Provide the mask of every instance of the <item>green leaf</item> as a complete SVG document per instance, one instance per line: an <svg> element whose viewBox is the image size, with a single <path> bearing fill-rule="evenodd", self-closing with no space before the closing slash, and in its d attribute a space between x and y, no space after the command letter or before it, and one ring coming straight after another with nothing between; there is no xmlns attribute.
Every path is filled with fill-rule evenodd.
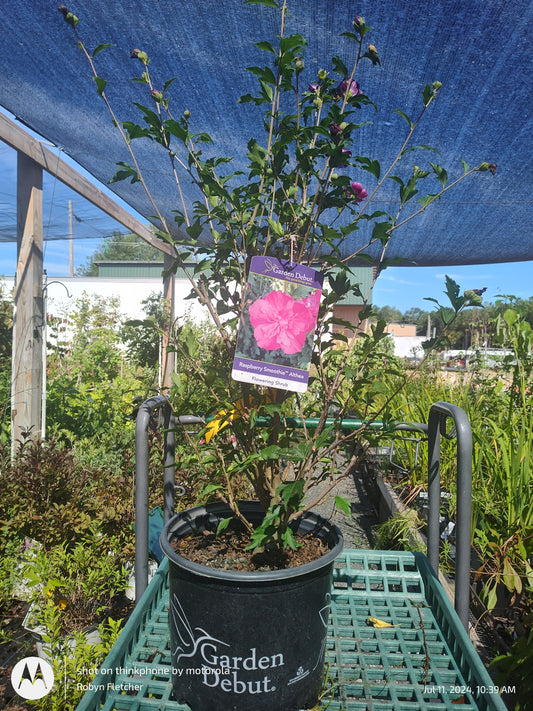
<svg viewBox="0 0 533 711"><path fill-rule="evenodd" d="M372 239L376 239L380 240L382 244L386 244L390 238L390 233L388 232L392 229L392 225L388 222L376 222L374 225L372 235Z"/></svg>
<svg viewBox="0 0 533 711"><path fill-rule="evenodd" d="M487 608L490 612L496 606L497 602L497 588L495 584L485 595Z"/></svg>
<svg viewBox="0 0 533 711"><path fill-rule="evenodd" d="M216 491L222 490L224 488L220 485L210 483L198 494L197 501L200 501L208 497Z"/></svg>
<svg viewBox="0 0 533 711"><path fill-rule="evenodd" d="M296 540L292 529L287 528L282 535L282 540L285 546L285 547L289 547L293 550L297 550L302 546Z"/></svg>
<svg viewBox="0 0 533 711"><path fill-rule="evenodd" d="M273 95L273 89L271 85L262 80L259 81L259 82L263 91L264 96L269 100L267 101L272 101Z"/></svg>
<svg viewBox="0 0 533 711"><path fill-rule="evenodd" d="M304 481L301 479L295 481L280 485L277 490L285 504L286 507L295 510L297 510L303 496Z"/></svg>
<svg viewBox="0 0 533 711"><path fill-rule="evenodd" d="M362 156L357 156L356 159L363 169L366 170L375 176L378 181L380 177L381 171L380 164L378 160L371 160L370 158Z"/></svg>
<svg viewBox="0 0 533 711"><path fill-rule="evenodd" d="M197 143L201 143L212 144L213 140L209 134L205 132L201 132L197 134L193 134L192 139Z"/></svg>
<svg viewBox="0 0 533 711"><path fill-rule="evenodd" d="M163 87L164 92L168 91L167 90L174 81L176 81L177 77L174 77L164 82Z"/></svg>
<svg viewBox="0 0 533 711"><path fill-rule="evenodd" d="M149 84L148 76L146 72L143 72L141 76L142 77L134 77L130 80L133 82L144 84Z"/></svg>
<svg viewBox="0 0 533 711"><path fill-rule="evenodd" d="M120 162L116 164L122 168L116 172L109 182L112 183L118 182L130 178L132 184L141 181L136 170L128 164L124 162Z"/></svg>
<svg viewBox="0 0 533 711"><path fill-rule="evenodd" d="M274 1L276 0L245 0L245 4L258 4L263 5L268 7L279 8L279 5Z"/></svg>
<svg viewBox="0 0 533 711"><path fill-rule="evenodd" d="M464 172L465 174L470 170L470 166L462 159L461 160L461 164L462 162Z"/></svg>
<svg viewBox="0 0 533 711"><path fill-rule="evenodd" d="M285 233L285 229L283 225L277 221L269 218L267 220L270 227L275 235L279 237L284 237Z"/></svg>
<svg viewBox="0 0 533 711"><path fill-rule="evenodd" d="M453 310L441 306L439 309L439 313L444 325L447 326L454 320L455 314Z"/></svg>
<svg viewBox="0 0 533 711"><path fill-rule="evenodd" d="M97 88L97 92L100 96L104 93L107 82L108 81L98 76L96 77L92 77L93 81L95 81Z"/></svg>
<svg viewBox="0 0 533 711"><path fill-rule="evenodd" d="M221 520L218 525L216 532L216 536L218 537L224 530L226 530L230 522L232 521L232 517L228 517Z"/></svg>
<svg viewBox="0 0 533 711"><path fill-rule="evenodd" d="M164 122L164 127L167 132L176 137L183 142L185 142L189 135L187 128L179 122L175 120L168 120Z"/></svg>
<svg viewBox="0 0 533 711"><path fill-rule="evenodd" d="M460 292L460 288L458 284L450 277L447 275L445 276L446 288L445 293L448 297L451 304L453 308L456 312L463 306L465 302L465 297L459 296Z"/></svg>
<svg viewBox="0 0 533 711"><path fill-rule="evenodd" d="M94 50L92 54L93 58L102 51L106 49L107 48L114 46L115 45L109 44L99 44Z"/></svg>
<svg viewBox="0 0 533 711"><path fill-rule="evenodd" d="M286 37L282 37L280 40L280 51L283 53L289 52L290 50L299 49L307 45L307 43L304 37L300 34L296 33Z"/></svg>
<svg viewBox="0 0 533 711"><path fill-rule="evenodd" d="M247 71L257 76L265 82L274 86L276 85L276 78L273 71L270 67L263 68L255 66L247 67Z"/></svg>
<svg viewBox="0 0 533 711"><path fill-rule="evenodd" d="M504 557L503 572L503 577L504 583L508 590L512 592L512 591L516 590L517 593L520 594L522 590L522 582L520 577L516 571L513 567L508 557Z"/></svg>
<svg viewBox="0 0 533 711"><path fill-rule="evenodd" d="M271 52L269 53L277 54L276 50L275 49L271 43L267 41L261 41L255 44L256 47L261 50Z"/></svg>
<svg viewBox="0 0 533 711"><path fill-rule="evenodd" d="M202 233L203 228L200 222L196 222L191 225L185 228L187 233L191 239L195 241L199 238Z"/></svg>
<svg viewBox="0 0 533 711"><path fill-rule="evenodd" d="M348 70L346 66L338 56L332 56L332 63L335 71L344 77L350 76Z"/></svg>
<svg viewBox="0 0 533 711"><path fill-rule="evenodd" d="M351 504L347 499L340 496L335 496L335 504L337 508L344 512L347 516L351 517Z"/></svg>
<svg viewBox="0 0 533 711"><path fill-rule="evenodd" d="M417 177L412 177L408 182L408 183L400 187L400 197L402 205L404 204L418 193L418 190L416 189L417 181Z"/></svg>
<svg viewBox="0 0 533 711"><path fill-rule="evenodd" d="M446 170L440 166L436 164L429 162L437 178L444 188L447 184L448 176Z"/></svg>
<svg viewBox="0 0 533 711"><path fill-rule="evenodd" d="M420 203L423 207L427 207L431 202L435 201L437 194L428 194L428 195L421 197L418 199Z"/></svg>
<svg viewBox="0 0 533 711"><path fill-rule="evenodd" d="M264 448L260 451L260 458L263 460L279 459L282 451L278 445L271 445Z"/></svg>
<svg viewBox="0 0 533 711"><path fill-rule="evenodd" d="M424 88L422 92L424 106L427 106L432 97L434 93L433 87L427 83Z"/></svg>
<svg viewBox="0 0 533 711"><path fill-rule="evenodd" d="M408 115L399 109L395 109L394 112L395 113L399 114L408 124L411 130L414 126L414 122L410 119Z"/></svg>
<svg viewBox="0 0 533 711"><path fill-rule="evenodd" d="M438 153L439 151L438 149L429 145L425 144L417 144L419 145L409 147L404 149L401 153L401 156L413 151L423 150L427 150L432 151Z"/></svg>
<svg viewBox="0 0 533 711"><path fill-rule="evenodd" d="M147 137L150 135L149 130L129 121L123 121L122 125L128 136L129 140L133 140L137 138L143 137Z"/></svg>

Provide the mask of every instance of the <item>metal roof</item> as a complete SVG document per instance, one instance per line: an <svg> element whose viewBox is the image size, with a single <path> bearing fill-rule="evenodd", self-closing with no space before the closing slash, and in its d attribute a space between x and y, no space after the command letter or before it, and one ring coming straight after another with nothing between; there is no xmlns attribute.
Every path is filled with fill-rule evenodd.
<svg viewBox="0 0 533 711"><path fill-rule="evenodd" d="M377 115L369 108L362 117L374 122L359 132L353 153L380 159L385 166L405 135L406 123L393 110L397 108L414 115L420 106L420 92L426 82L441 81L443 86L426 122L419 128L415 143L436 146L442 153L433 160L461 172L461 158L472 166L484 160L498 164L496 175L480 172L395 235L388 254L409 264L444 265L533 260L533 133L531 101L532 71L530 31L533 19L533 4L526 0L359 0L358 4L335 0L291 0L287 32L298 31L309 40L303 81L313 81L319 68L330 68L329 57L351 51L341 32L348 30L356 13L375 28L367 38L377 46L383 66L365 65L357 78L364 90L380 107ZM191 110L191 126L212 134L220 154L234 156L236 167L243 166L249 137L261 138L263 109L252 104L237 105L238 96L255 89L255 79L244 67L264 63L264 55L253 43L279 34L277 10L236 0L73 0L67 6L80 20L79 29L89 49L106 42L114 46L95 56L99 74L108 81L106 91L122 121L136 116L131 101L147 102L145 86L131 81L140 66L128 57L131 49L140 48L150 56L150 71L156 85L177 76L168 92L174 107ZM76 47L73 33L57 10L57 1L24 2L16 0L2 16L0 104L30 128L62 149L101 182L107 185L118 161L129 159L90 77L86 61ZM176 191L165 162L151 148L139 145L141 162L146 166L155 199L169 219L177 205ZM147 219L154 213L139 185L122 182L109 187ZM403 160L407 176L415 161L422 166L423 154L410 154ZM371 184L372 175L353 169L353 180ZM393 182L376 209L392 205ZM193 186L186 186L187 201L195 199Z"/></svg>

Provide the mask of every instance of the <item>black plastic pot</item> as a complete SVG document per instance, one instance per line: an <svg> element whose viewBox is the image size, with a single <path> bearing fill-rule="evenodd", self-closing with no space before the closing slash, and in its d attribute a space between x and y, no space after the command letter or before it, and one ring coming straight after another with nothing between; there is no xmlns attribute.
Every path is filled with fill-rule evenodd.
<svg viewBox="0 0 533 711"><path fill-rule="evenodd" d="M274 571L244 572L216 569L191 562L176 554L169 541L183 537L195 531L216 530L219 521L230 514L223 504L215 503L190 509L175 516L164 527L160 540L163 551L169 559L170 602L169 615L174 696L178 702L187 703L193 711L294 711L315 706L323 679L325 651L333 562L342 550L342 535L337 527L314 513L305 514L299 522L297 531L316 535L328 544L330 551L320 559L295 568ZM260 524L263 514L257 502L244 502L240 510L254 526Z"/></svg>

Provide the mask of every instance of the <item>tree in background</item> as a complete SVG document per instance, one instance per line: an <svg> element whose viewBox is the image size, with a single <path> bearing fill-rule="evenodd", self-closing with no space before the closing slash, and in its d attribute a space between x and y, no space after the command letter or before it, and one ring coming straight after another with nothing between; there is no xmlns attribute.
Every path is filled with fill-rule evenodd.
<svg viewBox="0 0 533 711"><path fill-rule="evenodd" d="M12 347L13 305L1 283L0 284L0 442L7 436L7 429L9 420L10 406L11 357Z"/></svg>
<svg viewBox="0 0 533 711"><path fill-rule="evenodd" d="M77 268L77 276L98 276L98 268L95 263L99 261L158 261L163 262L164 256L162 252L149 244L135 234L122 234L116 232L102 241L101 245L91 256L87 258L85 265Z"/></svg>
<svg viewBox="0 0 533 711"><path fill-rule="evenodd" d="M160 347L162 334L169 328L169 312L167 302L159 292L152 292L146 299L141 302L146 316L145 320L130 320L125 323L120 332L121 339L126 346L129 359L144 367L157 368L160 356Z"/></svg>

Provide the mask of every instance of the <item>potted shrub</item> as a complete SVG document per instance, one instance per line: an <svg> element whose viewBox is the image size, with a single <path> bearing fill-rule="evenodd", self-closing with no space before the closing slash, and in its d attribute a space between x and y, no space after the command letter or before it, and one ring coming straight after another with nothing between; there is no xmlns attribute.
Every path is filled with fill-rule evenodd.
<svg viewBox="0 0 533 711"><path fill-rule="evenodd" d="M231 159L216 155L210 136L196 129L186 105L174 111L173 80L153 85L146 51L130 50L141 69L136 81L147 86L147 105L137 104L141 121L119 121L109 101L97 65L109 45L86 49L76 18L64 5L59 8L91 66L99 95L104 100L130 154L131 162L121 162L112 181L127 179L141 183L152 201L159 235L174 247L174 268L183 269L191 284L191 293L205 307L221 338L220 364L231 364L231 379L223 367L206 367L196 341L182 337L176 326L174 348L179 352L182 371L175 381L173 396L181 415L186 388L202 388L212 402L202 437L188 439L200 463L213 474L202 495L212 502L177 515L163 530L162 546L170 561L170 608L175 697L195 709L296 709L315 704L321 684L332 563L343 543L338 529L311 512L357 464L376 417L387 423L390 403L405 378L392 362L384 362L378 350L386 335L383 321L368 328L370 291L379 273L387 264L387 249L399 230L460 182L480 172L494 172L495 164L461 165L457 177L448 182L448 171L427 159L428 147L411 145L414 133L439 94L439 81L423 86L418 114L414 119L402 112L397 155L387 167L374 157L355 154L354 138L373 115L376 107L356 78L362 61L380 66L379 53L367 36L371 28L360 15L348 22L343 36L352 48L350 57L332 59L331 66L311 73L305 66L306 39L297 33L286 35L287 2L252 0L280 13L280 37L255 45L268 57L266 66L248 68L258 80L258 91L239 100L264 112L264 136L243 146L248 161L246 171L232 170ZM138 141L151 141L167 154L181 204L174 224L169 224L151 195L134 147ZM370 288L364 295L352 277L351 264L368 259L366 252L373 245L380 247ZM346 323L335 315L335 306L350 294L363 297L364 305L356 323ZM458 286L448 279L452 315L482 298L474 289L460 296ZM384 187L398 189L394 214L373 207ZM182 181L192 181L199 197L192 207L183 198ZM358 247L347 256L342 246L356 230L361 234ZM360 428L347 431L341 423L349 415L360 418ZM349 513L349 502L337 497L337 506ZM359 355L354 361L351 345L356 335Z"/></svg>

